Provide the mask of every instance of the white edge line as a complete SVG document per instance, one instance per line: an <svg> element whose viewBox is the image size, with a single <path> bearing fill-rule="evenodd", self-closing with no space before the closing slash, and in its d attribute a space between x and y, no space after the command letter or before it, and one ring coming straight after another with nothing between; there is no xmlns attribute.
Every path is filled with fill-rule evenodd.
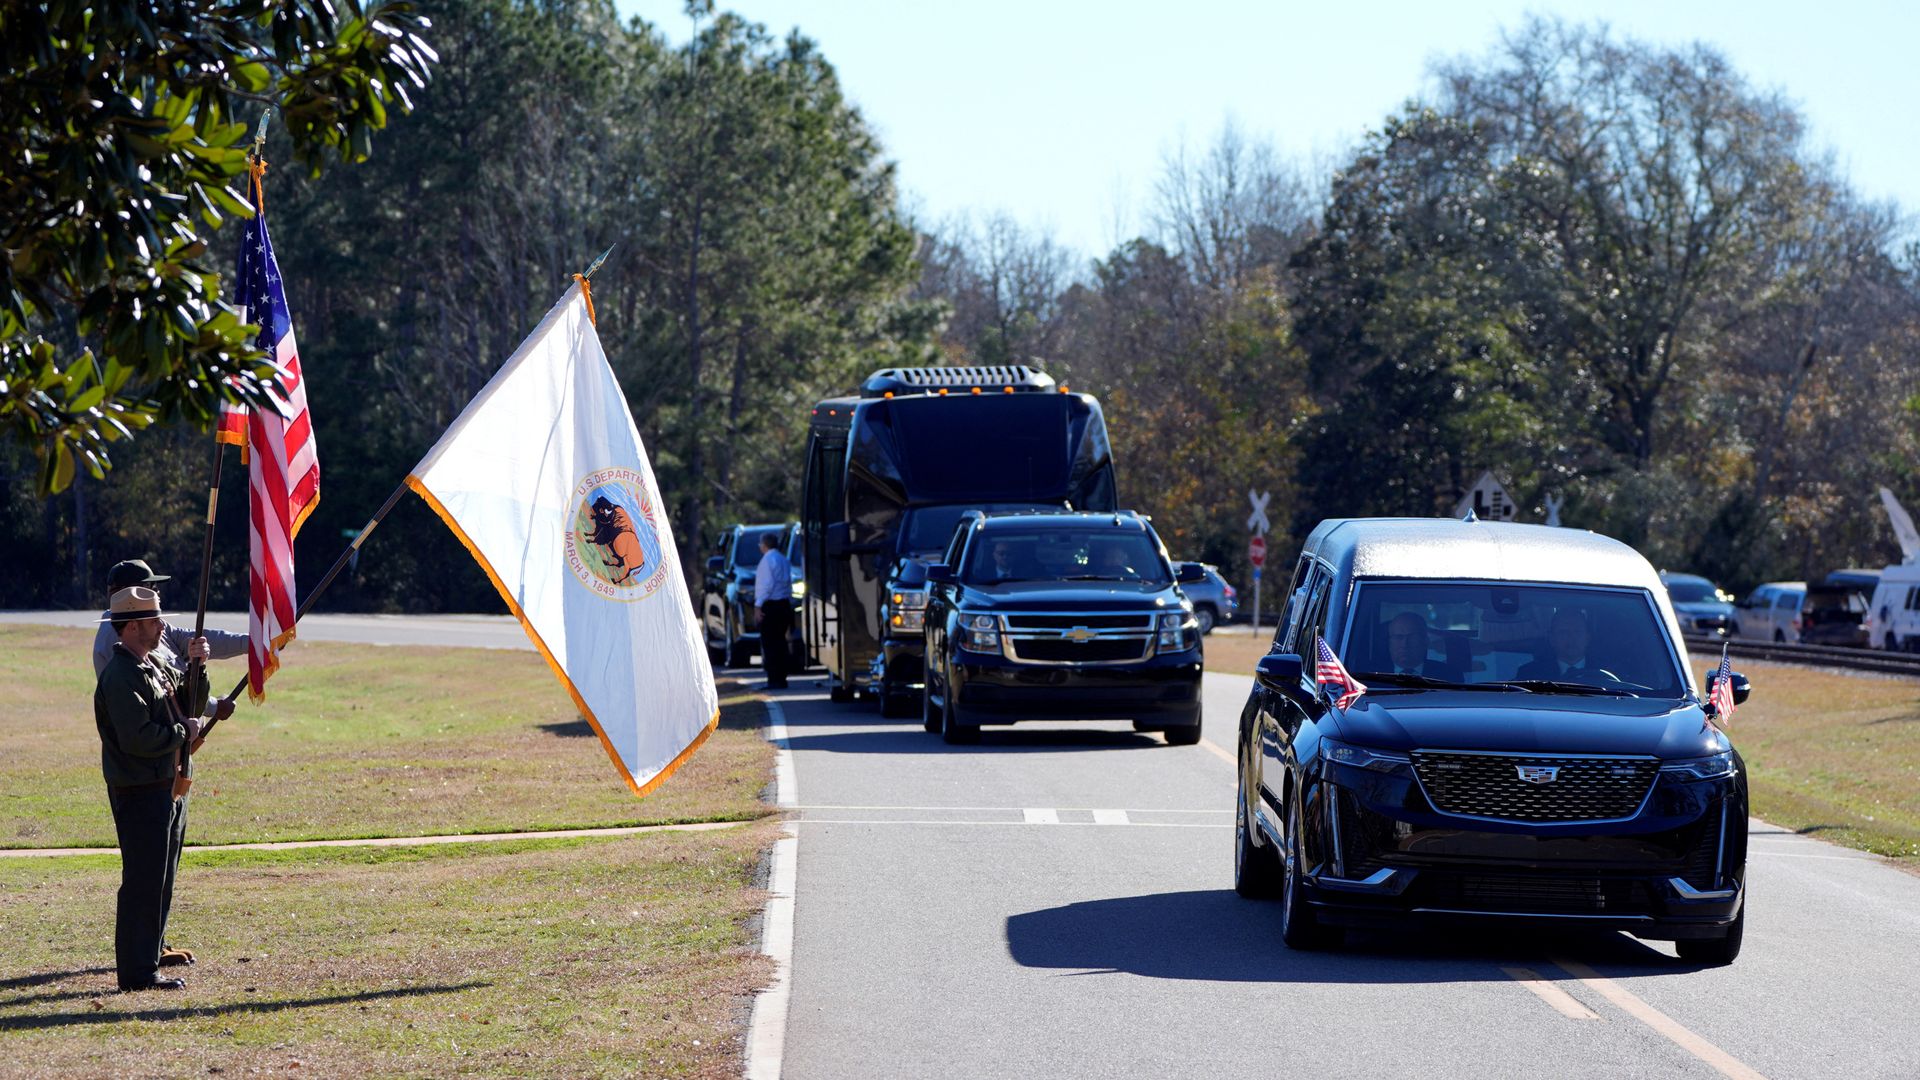
<svg viewBox="0 0 1920 1080"><path fill-rule="evenodd" d="M783 836L773 845L768 888L769 896L763 918L761 952L772 959L776 968L770 985L755 996L747 1034L744 1076L749 1080L778 1080L782 1070L790 998L797 866L798 832L793 821L783 826ZM775 802L778 807L789 808L797 805L797 784L783 710L777 701L767 700L767 738L775 749Z"/></svg>

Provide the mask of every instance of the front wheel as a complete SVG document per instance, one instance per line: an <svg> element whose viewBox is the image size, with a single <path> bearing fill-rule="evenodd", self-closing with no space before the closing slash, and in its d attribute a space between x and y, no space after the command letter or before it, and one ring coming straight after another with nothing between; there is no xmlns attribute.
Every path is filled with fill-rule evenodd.
<svg viewBox="0 0 1920 1080"><path fill-rule="evenodd" d="M1279 894L1283 879L1281 864L1274 847L1257 844L1257 826L1252 819L1252 803L1249 797L1247 751L1243 740L1240 752L1239 778L1237 785L1234 870L1234 889L1240 897L1252 899L1270 899Z"/></svg>
<svg viewBox="0 0 1920 1080"><path fill-rule="evenodd" d="M942 730L942 717L933 704L931 669L929 669L926 685L926 689L921 698L921 713L924 731L931 733Z"/></svg>
<svg viewBox="0 0 1920 1080"><path fill-rule="evenodd" d="M961 722L959 706L952 699L953 695L950 684L945 689L941 714L941 733L944 741L951 745L963 745L977 743L980 737L980 728L976 725L968 725Z"/></svg>
<svg viewBox="0 0 1920 1080"><path fill-rule="evenodd" d="M1218 622L1217 615L1213 607L1208 604L1195 608L1195 618L1199 634L1204 635L1210 634Z"/></svg>
<svg viewBox="0 0 1920 1080"><path fill-rule="evenodd" d="M913 692L895 693L882 689L880 699L880 711L883 718L902 719L910 717L914 713ZM926 695L921 695L923 700Z"/></svg>
<svg viewBox="0 0 1920 1080"><path fill-rule="evenodd" d="M1289 801L1288 823L1282 874L1281 897L1283 904L1281 937L1289 948L1299 950L1315 950L1327 948L1338 943L1341 931L1321 924L1304 897L1304 858L1300 836L1301 818L1298 794Z"/></svg>
<svg viewBox="0 0 1920 1080"><path fill-rule="evenodd" d="M1202 735L1201 714L1196 710L1193 722L1189 724L1164 728L1162 732L1167 744L1171 746L1190 746L1198 744Z"/></svg>
<svg viewBox="0 0 1920 1080"><path fill-rule="evenodd" d="M1722 937L1702 939L1680 940L1675 943L1680 959L1717 966L1731 964L1739 955L1743 941L1745 908L1743 903L1741 910Z"/></svg>

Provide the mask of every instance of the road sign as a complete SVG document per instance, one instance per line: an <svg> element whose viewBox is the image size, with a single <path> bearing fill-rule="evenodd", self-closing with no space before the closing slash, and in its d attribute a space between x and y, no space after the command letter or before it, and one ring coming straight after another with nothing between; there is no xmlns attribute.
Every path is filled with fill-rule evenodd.
<svg viewBox="0 0 1920 1080"><path fill-rule="evenodd" d="M1250 538L1248 551L1251 564L1256 570L1263 566L1266 553L1266 543L1263 536L1255 535Z"/></svg>
<svg viewBox="0 0 1920 1080"><path fill-rule="evenodd" d="M1252 511L1247 521L1247 526L1250 531L1262 536L1270 530L1270 523L1266 513L1266 508L1270 500L1270 492L1259 492L1249 489L1248 496Z"/></svg>
<svg viewBox="0 0 1920 1080"><path fill-rule="evenodd" d="M1515 515L1516 508L1502 485L1495 479L1490 471L1486 471L1462 497L1456 505L1454 512L1456 518L1463 518L1468 510L1472 510L1476 518L1483 521L1512 521Z"/></svg>

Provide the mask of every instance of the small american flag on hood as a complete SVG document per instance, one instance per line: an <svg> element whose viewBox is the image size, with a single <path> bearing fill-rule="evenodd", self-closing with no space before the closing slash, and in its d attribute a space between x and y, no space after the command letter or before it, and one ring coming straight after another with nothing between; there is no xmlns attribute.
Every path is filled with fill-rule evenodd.
<svg viewBox="0 0 1920 1080"><path fill-rule="evenodd" d="M1715 726L1725 729L1729 724L1735 712L1735 705L1731 670L1727 647L1723 643L1723 655L1717 670L1710 678L1709 702L1712 707L1710 718Z"/></svg>
<svg viewBox="0 0 1920 1080"><path fill-rule="evenodd" d="M1340 660L1323 639L1316 637L1316 677L1321 686L1337 693L1334 705L1345 711L1356 698L1367 692L1368 687L1351 675Z"/></svg>

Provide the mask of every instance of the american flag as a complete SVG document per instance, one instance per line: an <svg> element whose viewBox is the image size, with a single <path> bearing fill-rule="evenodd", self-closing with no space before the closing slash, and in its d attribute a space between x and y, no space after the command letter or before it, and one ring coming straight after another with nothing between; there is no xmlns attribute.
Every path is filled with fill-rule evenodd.
<svg viewBox="0 0 1920 1080"><path fill-rule="evenodd" d="M1734 714L1735 706L1730 663L1727 647L1723 642L1723 655L1717 670L1710 680L1709 700L1713 708L1711 719L1716 726L1726 729Z"/></svg>
<svg viewBox="0 0 1920 1080"><path fill-rule="evenodd" d="M293 638L296 613L293 539L319 500L319 470L301 366L280 276L262 209L244 226L236 274L236 302L246 320L262 326L255 345L269 353L282 380L272 410L230 404L224 407L216 439L240 447L248 464L250 497L249 696L256 702L264 700L264 682L278 668L277 651ZM262 206L258 168L254 180L255 206Z"/></svg>
<svg viewBox="0 0 1920 1080"><path fill-rule="evenodd" d="M1316 678L1323 688L1337 688L1340 692L1334 703L1341 710L1348 708L1352 701L1367 692L1368 688L1349 673L1340 660L1323 639L1316 638Z"/></svg>

